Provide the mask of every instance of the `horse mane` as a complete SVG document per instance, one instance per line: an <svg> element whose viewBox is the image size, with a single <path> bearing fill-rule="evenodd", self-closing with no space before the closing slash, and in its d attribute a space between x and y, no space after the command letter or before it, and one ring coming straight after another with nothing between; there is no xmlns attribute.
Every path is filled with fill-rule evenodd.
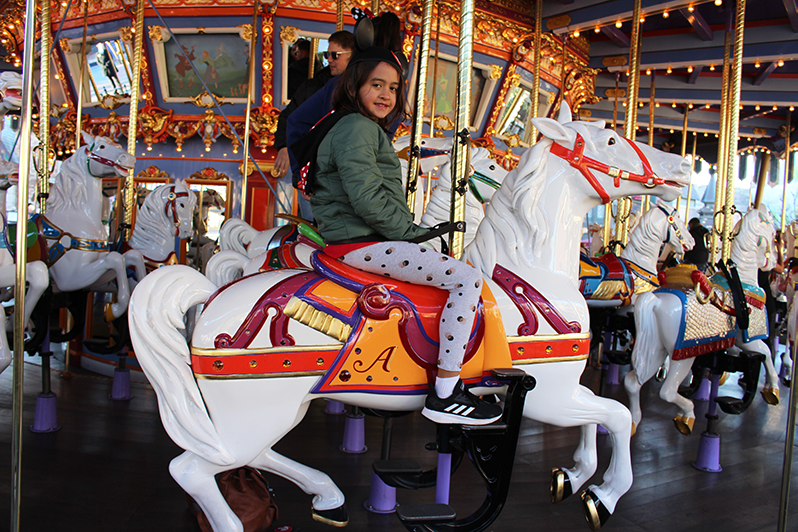
<svg viewBox="0 0 798 532"><path fill-rule="evenodd" d="M545 138L522 154L517 167L507 175L501 187L494 195L486 210L485 218L478 228L474 241L466 250L466 258L476 267L484 272L489 272L497 260L497 249L503 249L512 256L521 256L520 262L532 263L536 252L547 239L549 223L539 201L543 191L547 175L546 158L553 141Z"/></svg>
<svg viewBox="0 0 798 532"><path fill-rule="evenodd" d="M173 235L174 225L167 217L164 211L165 197L170 191L171 185L165 184L158 187L148 194L138 212L134 229L129 242L130 246L138 250L156 248L163 243L164 235Z"/></svg>
<svg viewBox="0 0 798 532"><path fill-rule="evenodd" d="M88 147L84 145L74 154L62 163L59 172L55 175L53 184L49 192L49 197L47 201L47 208L58 211L79 210L88 202L88 190L85 184L87 170L86 166Z"/></svg>
<svg viewBox="0 0 798 532"><path fill-rule="evenodd" d="M759 268L757 252L760 237L764 236L757 229L758 225L763 222L759 217L764 217L766 222L772 223L772 216L769 212L765 213L757 209L752 209L742 217L742 218L735 226L733 233L735 235L732 241L730 256L733 261L742 269L747 269L748 263L752 254L754 257L753 268Z"/></svg>
<svg viewBox="0 0 798 532"><path fill-rule="evenodd" d="M657 247L653 252L653 256L658 256L660 247L663 243L662 226L662 222L666 220L662 211L654 205L652 208L641 216L630 234L628 243L625 250L621 255L625 258L633 256L647 256L652 255L652 248Z"/></svg>

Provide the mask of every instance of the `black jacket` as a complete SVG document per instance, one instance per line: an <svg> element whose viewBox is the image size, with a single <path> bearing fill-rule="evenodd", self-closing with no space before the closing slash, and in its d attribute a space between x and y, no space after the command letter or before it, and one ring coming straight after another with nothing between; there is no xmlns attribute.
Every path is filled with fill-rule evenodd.
<svg viewBox="0 0 798 532"><path fill-rule="evenodd" d="M277 129L275 133L275 140L274 147L279 150L287 146L286 134L288 118L292 112L319 90L333 77L328 66L318 72L312 79L306 81L299 86L289 104L281 112L278 121Z"/></svg>

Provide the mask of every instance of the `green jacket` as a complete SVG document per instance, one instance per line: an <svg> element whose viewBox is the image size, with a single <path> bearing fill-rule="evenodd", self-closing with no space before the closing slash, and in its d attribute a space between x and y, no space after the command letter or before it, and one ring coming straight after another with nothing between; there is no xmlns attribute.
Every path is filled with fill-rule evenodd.
<svg viewBox="0 0 798 532"><path fill-rule="evenodd" d="M341 119L330 131L320 144L317 156L317 172L313 187L314 192L311 198L313 213L320 232L326 242L337 242L374 235L379 240L385 239L395 241L408 240L430 231L413 223L413 218L406 203L399 160L387 135L375 122L358 113L353 113Z"/></svg>

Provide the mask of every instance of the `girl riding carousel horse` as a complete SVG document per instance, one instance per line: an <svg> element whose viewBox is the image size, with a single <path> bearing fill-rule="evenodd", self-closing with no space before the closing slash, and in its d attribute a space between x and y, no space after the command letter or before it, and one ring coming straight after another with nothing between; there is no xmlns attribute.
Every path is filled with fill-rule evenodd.
<svg viewBox="0 0 798 532"><path fill-rule="evenodd" d="M334 111L317 126L319 131L329 130L318 145L315 173L308 182L299 181L311 195L313 211L320 232L327 244L325 252L348 265L364 271L419 285L433 286L450 292L441 316L437 378L426 400L423 415L438 423L469 424L488 424L501 417L501 408L483 401L467 391L459 377L466 349L472 330L482 288L481 274L471 266L418 244L430 230L415 224L405 200L400 163L385 129L403 114L405 94L401 63L394 52L384 48L372 47L355 56L344 73L333 96Z"/></svg>

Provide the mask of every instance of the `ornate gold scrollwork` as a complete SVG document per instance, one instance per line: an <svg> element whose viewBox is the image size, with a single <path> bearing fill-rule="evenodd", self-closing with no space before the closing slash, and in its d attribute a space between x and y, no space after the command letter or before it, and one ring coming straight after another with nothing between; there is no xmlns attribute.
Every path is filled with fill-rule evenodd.
<svg viewBox="0 0 798 532"><path fill-rule="evenodd" d="M149 27L148 35L152 41L163 41L163 30L166 29L160 26L154 25Z"/></svg>
<svg viewBox="0 0 798 532"><path fill-rule="evenodd" d="M286 42L291 43L295 42L298 38L298 28L290 26L286 26L281 28L280 35L280 40L281 46L284 46Z"/></svg>

